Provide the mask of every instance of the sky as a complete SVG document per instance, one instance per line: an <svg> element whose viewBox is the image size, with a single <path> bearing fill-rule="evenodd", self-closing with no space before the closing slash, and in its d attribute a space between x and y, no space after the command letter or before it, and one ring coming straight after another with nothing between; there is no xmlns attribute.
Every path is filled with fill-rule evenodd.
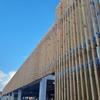
<svg viewBox="0 0 100 100"><path fill-rule="evenodd" d="M21 66L31 53L39 43L40 41L43 37L46 34L53 24L56 18L56 8L59 2L59 0L0 0L0 92L8 82L13 76L16 72Z"/></svg>

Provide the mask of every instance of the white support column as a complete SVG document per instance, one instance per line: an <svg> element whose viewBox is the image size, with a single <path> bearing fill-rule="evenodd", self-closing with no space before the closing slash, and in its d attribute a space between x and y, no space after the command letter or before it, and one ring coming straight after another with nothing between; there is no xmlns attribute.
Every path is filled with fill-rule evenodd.
<svg viewBox="0 0 100 100"><path fill-rule="evenodd" d="M39 95L39 100L46 100L46 92L47 80L46 78L43 78L40 82Z"/></svg>
<svg viewBox="0 0 100 100"><path fill-rule="evenodd" d="M10 92L10 100L12 100L12 94Z"/></svg>
<svg viewBox="0 0 100 100"><path fill-rule="evenodd" d="M22 91L20 90L18 90L18 100L21 100Z"/></svg>
<svg viewBox="0 0 100 100"><path fill-rule="evenodd" d="M8 98L8 100L11 100L11 97L9 93Z"/></svg>
<svg viewBox="0 0 100 100"><path fill-rule="evenodd" d="M97 52L99 60L100 62L100 47L98 45L97 50Z"/></svg>
<svg viewBox="0 0 100 100"><path fill-rule="evenodd" d="M5 94L4 100L7 100L7 96Z"/></svg>
<svg viewBox="0 0 100 100"><path fill-rule="evenodd" d="M9 96L8 94L6 100L9 100Z"/></svg>
<svg viewBox="0 0 100 100"><path fill-rule="evenodd" d="M6 94L5 99L6 100L8 100L8 96Z"/></svg>
<svg viewBox="0 0 100 100"><path fill-rule="evenodd" d="M12 91L11 96L11 100L14 100L14 93Z"/></svg>
<svg viewBox="0 0 100 100"><path fill-rule="evenodd" d="M49 76L42 78L42 80L40 82L39 95L39 100L47 100L46 96L47 86L47 80L55 80L55 77L53 75L49 75Z"/></svg>

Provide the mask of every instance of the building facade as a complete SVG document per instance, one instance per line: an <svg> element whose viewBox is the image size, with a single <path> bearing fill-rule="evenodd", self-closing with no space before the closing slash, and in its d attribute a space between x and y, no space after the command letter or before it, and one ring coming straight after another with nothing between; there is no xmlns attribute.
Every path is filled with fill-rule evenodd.
<svg viewBox="0 0 100 100"><path fill-rule="evenodd" d="M32 100L100 100L100 7L99 0L61 0L57 8L57 17L54 25L53 26L42 40L35 50L33 52L11 80L4 89L3 92L3 99L10 98L9 100L11 100L11 95L12 95L16 90L19 95L17 100L22 100L22 97L20 92L17 91L21 90L25 89L24 90L29 87L28 84L32 83L33 84L36 82L38 83L35 87L43 86L38 89L39 94L36 99ZM48 75L51 75L55 77L55 78L51 80L54 80L54 97L50 99L50 98L49 94L52 94L49 89L48 95L47 97L46 93L45 95L41 94L42 92L40 91L45 90L45 93L47 92L45 89L46 88L45 81L42 80L45 78L45 80ZM14 100L14 98L12 98L12 100ZM33 85L30 86L31 88ZM49 95L48 99L47 98Z"/></svg>

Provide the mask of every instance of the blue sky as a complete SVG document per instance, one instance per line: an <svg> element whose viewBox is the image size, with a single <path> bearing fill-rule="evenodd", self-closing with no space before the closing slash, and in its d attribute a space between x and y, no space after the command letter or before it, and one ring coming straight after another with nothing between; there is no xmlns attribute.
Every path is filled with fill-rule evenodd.
<svg viewBox="0 0 100 100"><path fill-rule="evenodd" d="M59 2L59 0L0 0L0 87L1 89L5 80L9 76L9 77L8 81L12 76L18 69L23 63L25 60L31 53L37 45L46 32L48 32L48 31L54 22L56 17L56 8ZM1 81L3 82L1 85ZM4 78L5 76L6 78ZM5 83L6 85L6 82Z"/></svg>

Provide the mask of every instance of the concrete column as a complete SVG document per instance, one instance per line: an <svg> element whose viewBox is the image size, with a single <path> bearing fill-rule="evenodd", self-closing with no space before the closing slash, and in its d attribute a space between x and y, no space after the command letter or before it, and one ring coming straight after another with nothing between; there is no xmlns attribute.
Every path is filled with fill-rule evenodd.
<svg viewBox="0 0 100 100"><path fill-rule="evenodd" d="M12 94L10 92L10 100L12 100Z"/></svg>
<svg viewBox="0 0 100 100"><path fill-rule="evenodd" d="M39 95L39 100L47 100L46 96L47 86L47 80L55 80L55 79L54 75L50 75L44 78L42 78L42 80L40 82Z"/></svg>
<svg viewBox="0 0 100 100"><path fill-rule="evenodd" d="M46 78L42 78L42 80L40 82L39 95L39 100L46 100L46 92L47 80Z"/></svg>
<svg viewBox="0 0 100 100"><path fill-rule="evenodd" d="M4 99L5 100L7 100L7 96L5 94Z"/></svg>
<svg viewBox="0 0 100 100"><path fill-rule="evenodd" d="M11 100L14 100L14 92L12 92L11 95L10 99L11 97Z"/></svg>
<svg viewBox="0 0 100 100"><path fill-rule="evenodd" d="M8 100L8 96L6 94L5 99L6 100Z"/></svg>
<svg viewBox="0 0 100 100"><path fill-rule="evenodd" d="M99 60L100 62L100 47L98 45L97 50Z"/></svg>
<svg viewBox="0 0 100 100"><path fill-rule="evenodd" d="M11 100L11 97L9 93L8 98L8 100Z"/></svg>
<svg viewBox="0 0 100 100"><path fill-rule="evenodd" d="M18 90L18 100L21 100L22 91L20 90Z"/></svg>
<svg viewBox="0 0 100 100"><path fill-rule="evenodd" d="M7 100L9 100L9 95L7 95Z"/></svg>

